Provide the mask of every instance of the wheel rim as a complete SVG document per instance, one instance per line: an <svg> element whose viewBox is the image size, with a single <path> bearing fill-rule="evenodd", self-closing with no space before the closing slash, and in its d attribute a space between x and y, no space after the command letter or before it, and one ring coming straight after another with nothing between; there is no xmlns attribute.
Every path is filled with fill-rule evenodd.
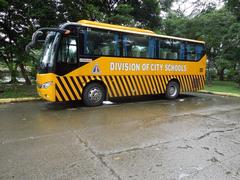
<svg viewBox="0 0 240 180"><path fill-rule="evenodd" d="M91 102L93 103L97 103L101 100L102 96L102 93L100 89L96 87L94 88L93 88L89 91L88 96L89 100L93 101Z"/></svg>
<svg viewBox="0 0 240 180"><path fill-rule="evenodd" d="M173 85L171 85L169 89L169 95L173 97L177 94L177 87Z"/></svg>

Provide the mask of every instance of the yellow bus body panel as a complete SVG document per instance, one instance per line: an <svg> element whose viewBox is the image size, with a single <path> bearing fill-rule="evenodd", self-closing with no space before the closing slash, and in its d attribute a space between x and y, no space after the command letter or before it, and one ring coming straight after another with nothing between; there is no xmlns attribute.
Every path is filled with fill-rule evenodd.
<svg viewBox="0 0 240 180"><path fill-rule="evenodd" d="M69 76L75 76L84 75L88 76L95 75L109 75L107 76L116 75L205 75L206 63L206 55L199 61L192 61L170 60L159 60L155 59L135 58L111 57L101 57L67 74ZM94 67L98 67L99 71L94 71Z"/></svg>
<svg viewBox="0 0 240 180"><path fill-rule="evenodd" d="M37 74L36 80L37 84L37 91L40 97L49 101L54 102L56 101L55 87L56 75L52 73L48 73L44 74ZM45 83L48 83L46 82L51 82L51 84L48 88L44 89L46 88L40 88L41 85Z"/></svg>
<svg viewBox="0 0 240 180"><path fill-rule="evenodd" d="M101 82L106 87L108 98L116 97L135 96L144 95L161 94L165 93L166 87L169 81L174 79L178 81L180 85L180 91L185 92L196 91L204 88L205 75L206 69L206 55L199 61L164 60L137 58L111 57L100 57L82 66L63 76L58 76L52 73L42 74L37 75L38 92L41 97L49 101L66 101L81 100L84 87L89 83L95 81ZM48 89L38 88L43 84L50 81L53 82Z"/></svg>

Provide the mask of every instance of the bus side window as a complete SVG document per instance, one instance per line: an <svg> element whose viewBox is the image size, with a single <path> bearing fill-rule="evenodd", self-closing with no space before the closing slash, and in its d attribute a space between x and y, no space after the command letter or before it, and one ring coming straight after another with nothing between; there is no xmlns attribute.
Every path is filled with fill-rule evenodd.
<svg viewBox="0 0 240 180"><path fill-rule="evenodd" d="M118 33L103 30L93 29L87 28L89 29L85 31L84 36L84 54L91 55L102 56L100 55L115 56L120 56L119 37Z"/></svg>
<svg viewBox="0 0 240 180"><path fill-rule="evenodd" d="M184 41L175 40L171 39L159 39L157 48L158 46L158 57L161 59L178 60L185 60L185 45Z"/></svg>
<svg viewBox="0 0 240 180"><path fill-rule="evenodd" d="M201 58L204 53L204 50L203 45L199 44L198 44L195 46L196 50L196 55L198 60Z"/></svg>
<svg viewBox="0 0 240 180"><path fill-rule="evenodd" d="M177 60L181 60L181 45L182 45L181 41L176 40L172 40L172 50L171 51L172 59Z"/></svg>
<svg viewBox="0 0 240 180"><path fill-rule="evenodd" d="M169 59L170 57L169 58L171 51L171 43L170 39L160 39L159 42L159 58L162 59Z"/></svg>
<svg viewBox="0 0 240 180"><path fill-rule="evenodd" d="M76 64L77 62L77 45L76 38L68 37L63 37L59 51L58 56L58 62L63 63L72 64Z"/></svg>
<svg viewBox="0 0 240 180"><path fill-rule="evenodd" d="M145 58L149 56L147 56L148 44L148 38L145 36L136 35L128 34L124 34L123 37L123 56L130 57L141 57Z"/></svg>
<svg viewBox="0 0 240 180"><path fill-rule="evenodd" d="M187 60L199 60L201 58L203 51L203 46L198 44L188 43L186 46L186 52Z"/></svg>

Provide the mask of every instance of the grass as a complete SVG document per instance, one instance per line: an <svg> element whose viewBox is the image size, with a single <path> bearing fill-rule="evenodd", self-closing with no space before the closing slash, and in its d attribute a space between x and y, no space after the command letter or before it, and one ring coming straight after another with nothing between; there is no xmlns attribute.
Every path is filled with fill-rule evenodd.
<svg viewBox="0 0 240 180"><path fill-rule="evenodd" d="M34 97L38 97L36 90L36 84L28 86L19 84L0 84L0 99L5 98L17 98Z"/></svg>
<svg viewBox="0 0 240 180"><path fill-rule="evenodd" d="M206 83L205 88L206 91L213 92L218 92L229 93L236 94L240 95L240 88L235 82L229 81L213 81L209 84L210 83Z"/></svg>

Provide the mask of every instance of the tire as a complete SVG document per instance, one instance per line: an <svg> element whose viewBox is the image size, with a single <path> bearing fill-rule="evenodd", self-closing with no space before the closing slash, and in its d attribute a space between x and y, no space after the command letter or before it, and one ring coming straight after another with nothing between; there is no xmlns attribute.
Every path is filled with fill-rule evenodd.
<svg viewBox="0 0 240 180"><path fill-rule="evenodd" d="M180 86L178 82L173 80L171 81L167 84L165 95L167 99L175 99L179 96L180 90Z"/></svg>
<svg viewBox="0 0 240 180"><path fill-rule="evenodd" d="M83 94L83 102L86 106L95 107L93 106L98 106L102 105L102 104L105 99L106 95L106 91L105 89L101 84L93 82L93 83L88 84L85 88Z"/></svg>

